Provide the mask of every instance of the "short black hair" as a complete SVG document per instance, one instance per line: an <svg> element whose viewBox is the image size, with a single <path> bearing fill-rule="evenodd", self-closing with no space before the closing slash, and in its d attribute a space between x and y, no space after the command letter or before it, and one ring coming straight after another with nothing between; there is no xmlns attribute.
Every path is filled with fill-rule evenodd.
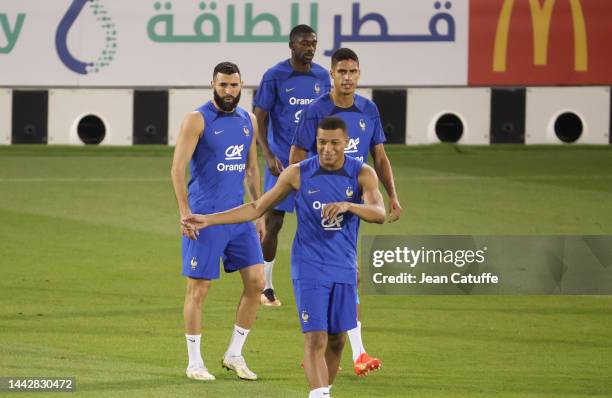
<svg viewBox="0 0 612 398"><path fill-rule="evenodd" d="M331 58L331 62L332 68L333 69L338 62L346 60L352 60L356 61L359 66L359 60L357 54L352 50L348 48L340 48L334 52Z"/></svg>
<svg viewBox="0 0 612 398"><path fill-rule="evenodd" d="M227 61L219 63L215 67L213 73L213 79L215 78L218 73L220 73L230 75L236 73L240 74L241 75L240 71L237 65L231 62Z"/></svg>
<svg viewBox="0 0 612 398"><path fill-rule="evenodd" d="M289 36L290 42L293 42L297 40L297 36L301 35L302 34L315 34L316 36L316 33L313 28L312 28L308 25L302 24L294 26L291 31Z"/></svg>
<svg viewBox="0 0 612 398"><path fill-rule="evenodd" d="M347 127L345 122L341 118L333 116L329 116L324 118L318 125L318 129L327 130L332 130L341 129L344 133L348 135Z"/></svg>

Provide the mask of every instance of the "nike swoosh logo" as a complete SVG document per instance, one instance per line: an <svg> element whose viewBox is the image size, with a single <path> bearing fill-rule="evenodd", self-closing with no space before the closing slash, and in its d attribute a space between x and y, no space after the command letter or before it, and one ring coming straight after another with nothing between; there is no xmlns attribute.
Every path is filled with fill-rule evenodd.
<svg viewBox="0 0 612 398"><path fill-rule="evenodd" d="M321 190L309 190L306 192L310 195L314 194L320 191Z"/></svg>
<svg viewBox="0 0 612 398"><path fill-rule="evenodd" d="M286 88L285 90L286 92L290 92L294 90L295 88L296 87L292 88Z"/></svg>
<svg viewBox="0 0 612 398"><path fill-rule="evenodd" d="M190 342L196 342L196 340L188 339Z"/></svg>
<svg viewBox="0 0 612 398"><path fill-rule="evenodd" d="M237 331L238 334L243 335L244 335L244 333L239 331Z"/></svg>
<svg viewBox="0 0 612 398"><path fill-rule="evenodd" d="M218 131L214 131L214 134L217 135L223 132L225 130L222 130Z"/></svg>

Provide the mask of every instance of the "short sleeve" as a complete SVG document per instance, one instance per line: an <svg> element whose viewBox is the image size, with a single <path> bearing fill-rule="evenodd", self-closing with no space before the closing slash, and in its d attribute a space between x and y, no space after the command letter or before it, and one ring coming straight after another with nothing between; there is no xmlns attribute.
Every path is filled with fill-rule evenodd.
<svg viewBox="0 0 612 398"><path fill-rule="evenodd" d="M275 80L271 77L269 73L266 73L263 78L257 90L253 103L255 107L258 107L268 112L272 109L276 100L276 93Z"/></svg>
<svg viewBox="0 0 612 398"><path fill-rule="evenodd" d="M372 119L374 124L374 128L371 142L369 147L374 147L375 145L382 144L386 142L386 137L382 126L380 117L379 112L376 106L374 104Z"/></svg>
<svg viewBox="0 0 612 398"><path fill-rule="evenodd" d="M316 152L316 133L318 124L318 120L313 111L311 106L307 106L303 111L293 137L291 144L310 152Z"/></svg>

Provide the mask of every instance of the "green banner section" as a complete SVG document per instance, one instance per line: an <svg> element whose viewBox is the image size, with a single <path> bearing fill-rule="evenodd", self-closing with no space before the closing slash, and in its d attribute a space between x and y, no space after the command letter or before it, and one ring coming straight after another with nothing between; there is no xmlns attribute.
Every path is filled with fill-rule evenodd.
<svg viewBox="0 0 612 398"><path fill-rule="evenodd" d="M431 235L409 236L381 236L362 236L360 276L363 294L450 295L547 295L607 295L612 294L612 236L479 236L459 235L435 236Z"/></svg>

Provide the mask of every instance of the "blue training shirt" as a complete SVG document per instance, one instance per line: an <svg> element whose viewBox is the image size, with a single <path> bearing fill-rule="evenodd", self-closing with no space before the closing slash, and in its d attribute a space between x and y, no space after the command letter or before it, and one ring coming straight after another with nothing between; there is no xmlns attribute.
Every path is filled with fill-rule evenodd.
<svg viewBox="0 0 612 398"><path fill-rule="evenodd" d="M354 157L363 162L367 162L370 148L386 141L385 135L381 123L378 108L373 102L361 96L356 94L353 105L348 108L342 108L335 105L329 93L316 99L305 109L293 137L292 144L307 151L309 156L316 156L316 134L318 125L325 117L332 116L340 117L347 124L349 139L349 143L345 150L346 155Z"/></svg>
<svg viewBox="0 0 612 398"><path fill-rule="evenodd" d="M288 59L267 70L263 77L254 99L254 106L261 108L269 113L268 132L268 144L273 154L287 165L293 135L303 109L316 98L330 91L331 86L329 72L316 63L312 63L310 72L297 72L292 67Z"/></svg>
<svg viewBox="0 0 612 398"><path fill-rule="evenodd" d="M300 173L300 189L296 193L297 228L293 244L291 261L292 279L313 279L340 283L357 284L357 240L359 224L359 217L349 212L341 214L333 221L324 221L321 215L323 207L329 203L344 201L360 203L362 194L359 187L358 178L363 163L346 155L344 164L341 169L333 171L324 170L320 165L318 155L299 163Z"/></svg>
<svg viewBox="0 0 612 398"><path fill-rule="evenodd" d="M205 124L204 131L198 142L190 162L190 168L191 178L188 184L188 191L189 205L194 213L206 214L226 210L242 204L244 192L243 184L247 162L247 157L252 141L254 132L252 122L248 112L242 108L238 107L231 113L222 112L215 107L211 100L195 110L202 114Z"/></svg>

